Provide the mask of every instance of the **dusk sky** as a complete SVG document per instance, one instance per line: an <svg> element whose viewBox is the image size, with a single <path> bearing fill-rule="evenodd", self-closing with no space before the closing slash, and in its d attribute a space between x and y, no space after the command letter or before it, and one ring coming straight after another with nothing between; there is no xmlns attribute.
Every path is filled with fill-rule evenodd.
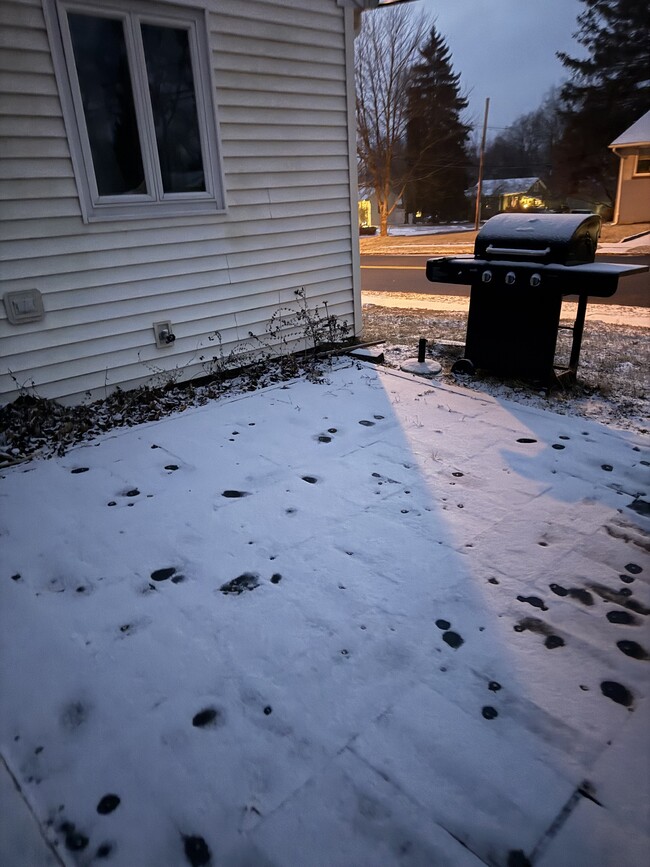
<svg viewBox="0 0 650 867"><path fill-rule="evenodd" d="M486 96L491 98L487 133L491 138L520 115L537 109L550 87L567 77L567 72L555 55L556 51L563 50L574 56L584 55L584 51L572 36L577 30L577 15L586 7L578 0L418 0L411 5L435 16L438 29L445 38L452 54L454 71L460 73L463 90L470 98L469 118L476 123L479 135L482 128Z"/></svg>

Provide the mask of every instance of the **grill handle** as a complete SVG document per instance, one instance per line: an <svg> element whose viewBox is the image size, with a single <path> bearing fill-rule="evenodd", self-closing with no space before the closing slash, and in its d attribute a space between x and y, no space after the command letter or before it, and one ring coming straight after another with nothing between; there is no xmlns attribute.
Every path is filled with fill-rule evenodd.
<svg viewBox="0 0 650 867"><path fill-rule="evenodd" d="M543 249L533 249L535 250L526 249L506 248L496 247L491 244L487 246L485 251L487 255L502 256L513 256L528 257L537 259L549 255L551 252L551 248L547 247Z"/></svg>

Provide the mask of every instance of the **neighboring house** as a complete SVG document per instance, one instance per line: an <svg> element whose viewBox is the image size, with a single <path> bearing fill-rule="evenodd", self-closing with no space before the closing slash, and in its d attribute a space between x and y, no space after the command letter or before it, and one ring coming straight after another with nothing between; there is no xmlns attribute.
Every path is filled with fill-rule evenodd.
<svg viewBox="0 0 650 867"><path fill-rule="evenodd" d="M218 331L226 351L251 333L260 334L278 306L289 303L303 287L311 307L327 302L329 312L358 330L361 326L353 78L355 3L348 0L60 0L2 0L0 51L3 87L1 121L2 175L0 306L0 399L12 400L20 386L34 384L37 395L71 401L118 386L129 387L145 382L153 371L183 371L184 378L204 373L199 357L215 353L209 337ZM154 323L169 322L176 342L157 345Z"/></svg>
<svg viewBox="0 0 650 867"><path fill-rule="evenodd" d="M650 110L608 146L620 159L619 172L613 223L628 224L650 221Z"/></svg>
<svg viewBox="0 0 650 867"><path fill-rule="evenodd" d="M512 178L485 180L482 182L481 197L481 213L483 219L502 212L513 211L540 210L546 208L549 194L548 188L540 178L529 177L527 178ZM474 213L478 185L475 185L464 193L471 202L471 212Z"/></svg>

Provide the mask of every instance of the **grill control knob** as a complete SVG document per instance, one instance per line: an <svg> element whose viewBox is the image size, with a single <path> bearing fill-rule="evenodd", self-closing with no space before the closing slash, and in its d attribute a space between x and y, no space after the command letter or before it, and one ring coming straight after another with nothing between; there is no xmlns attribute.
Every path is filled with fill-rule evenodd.
<svg viewBox="0 0 650 867"><path fill-rule="evenodd" d="M535 273L531 275L530 280L530 285L533 287L538 287L541 283L541 276L539 273Z"/></svg>
<svg viewBox="0 0 650 867"><path fill-rule="evenodd" d="M491 282L493 276L491 271L489 270L485 270L482 274L481 276L482 282L487 283Z"/></svg>
<svg viewBox="0 0 650 867"><path fill-rule="evenodd" d="M505 277L505 281L506 285L513 285L516 281L516 273L511 271L507 273Z"/></svg>

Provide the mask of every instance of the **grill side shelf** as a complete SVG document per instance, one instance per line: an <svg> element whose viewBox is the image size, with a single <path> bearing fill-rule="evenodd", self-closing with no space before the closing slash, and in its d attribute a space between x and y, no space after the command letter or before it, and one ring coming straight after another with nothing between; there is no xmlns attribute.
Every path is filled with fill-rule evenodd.
<svg viewBox="0 0 650 867"><path fill-rule="evenodd" d="M616 291L619 278L648 270L648 266L611 263L590 263L574 265L564 265L549 263L463 258L438 257L428 260L426 266L426 278L432 282L468 285L481 282L486 271L491 273L490 288L497 291L505 285L506 274L515 274L514 285L521 289L522 293L532 291L530 279L534 274L540 277L534 291L546 291L559 292L563 295L583 294L598 297L611 297Z"/></svg>

